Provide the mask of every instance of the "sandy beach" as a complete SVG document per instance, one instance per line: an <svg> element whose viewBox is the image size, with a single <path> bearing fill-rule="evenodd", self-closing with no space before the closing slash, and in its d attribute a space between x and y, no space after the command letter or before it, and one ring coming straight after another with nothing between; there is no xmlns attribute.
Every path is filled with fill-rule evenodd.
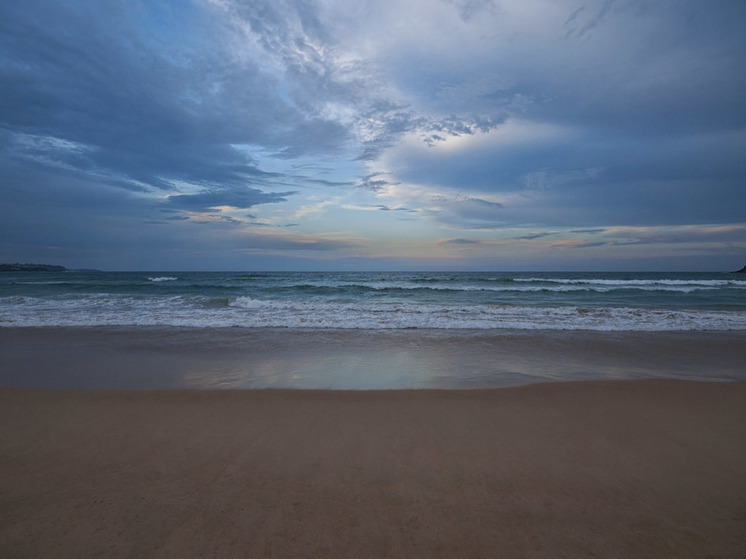
<svg viewBox="0 0 746 559"><path fill-rule="evenodd" d="M551 383L493 390L292 391L70 391L0 390L0 557L744 557L746 548L746 383L644 381Z"/></svg>

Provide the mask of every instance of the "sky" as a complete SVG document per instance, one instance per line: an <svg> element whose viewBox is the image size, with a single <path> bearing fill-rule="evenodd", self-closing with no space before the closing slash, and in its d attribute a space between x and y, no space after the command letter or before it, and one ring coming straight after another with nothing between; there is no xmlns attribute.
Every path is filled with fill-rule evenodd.
<svg viewBox="0 0 746 559"><path fill-rule="evenodd" d="M746 6L742 0L206 0L27 0L0 3L0 262L36 262L108 270L736 270L746 264Z"/></svg>

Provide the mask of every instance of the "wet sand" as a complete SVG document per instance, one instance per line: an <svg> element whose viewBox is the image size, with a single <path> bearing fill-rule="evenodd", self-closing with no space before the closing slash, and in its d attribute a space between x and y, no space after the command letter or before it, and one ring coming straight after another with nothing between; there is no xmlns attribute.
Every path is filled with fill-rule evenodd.
<svg viewBox="0 0 746 559"><path fill-rule="evenodd" d="M290 391L72 391L0 390L0 557L744 557L746 545L746 384L660 380L554 383L490 390Z"/></svg>
<svg viewBox="0 0 746 559"><path fill-rule="evenodd" d="M356 330L208 328L0 328L0 387L47 389L246 389L269 388L296 389L395 389L426 388L451 389L497 388L538 382L672 378L685 380L746 381L746 332L630 332L439 330Z"/></svg>

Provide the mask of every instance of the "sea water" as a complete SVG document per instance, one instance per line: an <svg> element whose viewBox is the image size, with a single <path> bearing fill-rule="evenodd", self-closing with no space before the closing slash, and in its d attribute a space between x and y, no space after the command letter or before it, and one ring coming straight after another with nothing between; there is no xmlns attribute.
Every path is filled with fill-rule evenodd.
<svg viewBox="0 0 746 559"><path fill-rule="evenodd" d="M726 273L655 273L459 272L437 273L431 272L257 273L235 272L8 272L0 273L0 327L78 326L150 326L339 329L420 329L646 331L701 331L746 330L746 276Z"/></svg>

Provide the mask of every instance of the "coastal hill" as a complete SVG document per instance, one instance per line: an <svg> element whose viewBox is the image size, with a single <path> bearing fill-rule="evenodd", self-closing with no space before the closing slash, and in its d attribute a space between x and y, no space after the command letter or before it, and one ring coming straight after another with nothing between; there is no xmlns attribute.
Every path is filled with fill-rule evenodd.
<svg viewBox="0 0 746 559"><path fill-rule="evenodd" d="M745 266L739 270L738 270L733 273L745 273L746 275L746 266Z"/></svg>
<svg viewBox="0 0 746 559"><path fill-rule="evenodd" d="M61 272L68 271L66 267L61 266L42 264L25 264L15 263L13 264L0 264L0 272L7 271L36 272Z"/></svg>

